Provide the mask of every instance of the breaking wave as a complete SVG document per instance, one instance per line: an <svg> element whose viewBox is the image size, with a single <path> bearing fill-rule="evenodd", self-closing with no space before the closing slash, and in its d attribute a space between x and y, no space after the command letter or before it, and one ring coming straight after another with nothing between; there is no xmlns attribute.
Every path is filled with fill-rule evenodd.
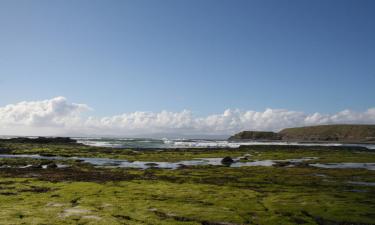
<svg viewBox="0 0 375 225"><path fill-rule="evenodd" d="M213 140L191 139L170 139L164 138L160 139L142 138L75 138L79 144L80 143L91 146L107 147L118 148L150 148L148 149L157 148L155 149L164 148L237 148L243 145L286 145L309 146L357 146L366 147L369 149L375 149L375 145L371 144L353 144L331 143L309 143L287 142L260 142L256 141L248 142L235 142L224 140Z"/></svg>

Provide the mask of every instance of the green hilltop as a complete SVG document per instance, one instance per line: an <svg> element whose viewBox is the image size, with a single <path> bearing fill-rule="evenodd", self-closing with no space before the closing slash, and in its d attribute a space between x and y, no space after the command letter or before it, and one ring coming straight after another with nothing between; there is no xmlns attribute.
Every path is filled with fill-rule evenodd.
<svg viewBox="0 0 375 225"><path fill-rule="evenodd" d="M229 140L261 140L268 141L272 140L293 141L307 141L328 142L332 141L337 142L352 142L375 143L375 125L342 124L337 124L335 125L326 125L312 126L289 128L284 129L277 133L273 132L253 131L243 131L234 135L229 138Z"/></svg>

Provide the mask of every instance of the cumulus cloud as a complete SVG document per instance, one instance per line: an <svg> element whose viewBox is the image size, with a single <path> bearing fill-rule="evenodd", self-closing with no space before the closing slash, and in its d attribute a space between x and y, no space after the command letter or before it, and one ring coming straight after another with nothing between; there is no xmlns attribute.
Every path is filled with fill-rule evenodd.
<svg viewBox="0 0 375 225"><path fill-rule="evenodd" d="M41 130L50 130L53 128L65 129L70 127L81 120L81 113L90 109L87 105L83 104L69 103L65 97L56 97L51 99L42 101L25 101L14 104L10 104L0 108L0 131L4 134L17 133L24 134L26 130L37 133Z"/></svg>
<svg viewBox="0 0 375 225"><path fill-rule="evenodd" d="M344 110L334 114L323 114L319 113L307 114L303 112L280 109L267 109L263 111L258 111L231 109L227 109L222 113L209 115L202 117L195 116L191 111L186 110L179 112L172 112L166 111L156 112L136 112L104 117L84 117L82 113L91 109L85 104L69 103L65 97L57 97L48 100L40 101L21 102L0 107L0 134L45 135L72 134L93 135L147 135L154 134L197 135L201 134L208 135L228 135L243 130L268 130L276 131L288 127L325 124L342 123L366 123L375 124L375 108L371 108L363 112L357 112L349 110Z"/></svg>

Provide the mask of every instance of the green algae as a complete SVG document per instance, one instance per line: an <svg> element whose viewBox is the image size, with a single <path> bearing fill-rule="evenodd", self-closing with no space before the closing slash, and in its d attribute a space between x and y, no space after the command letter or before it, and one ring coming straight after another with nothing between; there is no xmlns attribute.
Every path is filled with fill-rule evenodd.
<svg viewBox="0 0 375 225"><path fill-rule="evenodd" d="M0 213L0 224L20 224L25 221L29 224L69 224L73 223L96 224L201 224L205 221L218 222L225 222L237 224L294 224L298 221L304 221L308 224L318 224L319 218L327 221L358 223L374 223L375 197L375 191L373 187L362 187L367 192L350 192L352 186L341 183L339 179L333 179L329 182L322 182L323 178L313 176L312 172L324 172L315 170L306 175L307 170L297 171L293 169L269 168L261 173L261 168L248 168L244 171L236 171L231 168L222 167L218 169L200 168L186 170L151 170L152 176L140 176L133 180L101 183L93 182L51 182L34 179L6 178L0 178L0 200L2 204L2 209ZM345 176L375 176L371 172L364 175L355 170ZM140 175L146 171L133 170ZM228 174L225 176L218 176L218 172ZM209 179L208 175L212 175L215 179Z"/></svg>
<svg viewBox="0 0 375 225"><path fill-rule="evenodd" d="M279 146L275 145L265 146L243 146L238 149L223 148L215 149L152 149L144 150L122 149L87 146L80 144L41 144L19 143L0 143L0 154L37 154L49 156L78 157L113 158L114 159L123 159L133 161L177 162L184 160L189 160L197 158L213 158L229 156L233 158L242 156L248 154L252 156L241 160L246 161L252 161L270 159L274 160L295 159L306 157L318 157L312 162L321 163L352 162L375 162L375 152L361 147L346 147L298 146Z"/></svg>
<svg viewBox="0 0 375 225"><path fill-rule="evenodd" d="M117 168L99 168L79 162L70 161L69 168L42 169L38 168L16 169L0 169L0 224L187 224L191 225L208 224L375 224L375 187L355 184L348 182L375 182L375 171L363 169L327 169L311 167L305 164L296 165L292 167L263 167L259 166L234 168L223 166L195 166L183 167L175 170L154 168L145 170ZM13 144L0 147L14 154L46 154L55 155L118 158L133 160L158 161L176 161L196 158L229 156L233 157L248 156L242 161L264 160L268 159L277 160L308 157L318 157L311 162L375 162L374 152L354 149L301 148L253 147L243 147L239 149L198 149L164 150L159 152L101 148L78 145L50 145ZM41 164L42 160L18 158L16 159L1 159L0 164L5 165Z"/></svg>

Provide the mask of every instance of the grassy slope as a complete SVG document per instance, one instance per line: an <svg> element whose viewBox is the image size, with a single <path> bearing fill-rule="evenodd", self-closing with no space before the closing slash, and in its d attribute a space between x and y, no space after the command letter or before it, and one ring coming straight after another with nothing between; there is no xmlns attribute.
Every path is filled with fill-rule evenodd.
<svg viewBox="0 0 375 225"><path fill-rule="evenodd" d="M288 140L300 140L313 141L313 140L330 141L375 141L375 125L323 125L319 126L315 126L294 128L288 128L283 130L279 132L283 139Z"/></svg>
<svg viewBox="0 0 375 225"><path fill-rule="evenodd" d="M278 133L269 132L251 131L243 131L236 134L230 137L229 140L269 140L302 141L326 141L349 142L368 142L375 143L375 125L349 125L343 124L341 125L326 125L314 126L302 127L288 128L284 129Z"/></svg>

